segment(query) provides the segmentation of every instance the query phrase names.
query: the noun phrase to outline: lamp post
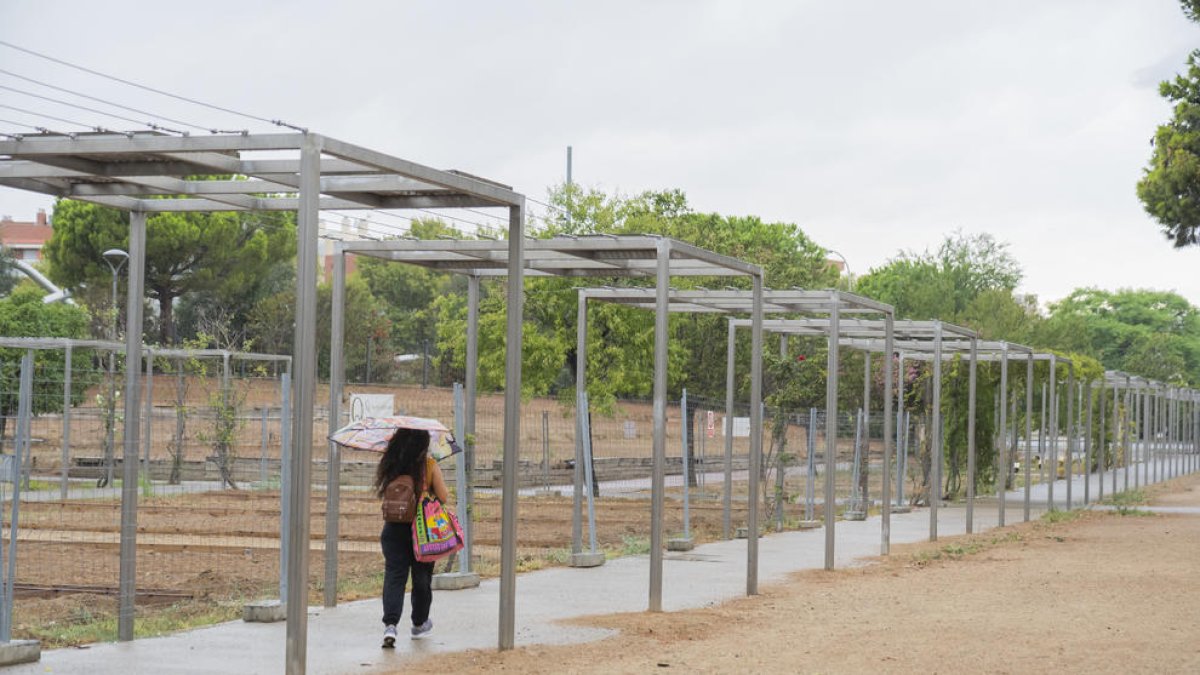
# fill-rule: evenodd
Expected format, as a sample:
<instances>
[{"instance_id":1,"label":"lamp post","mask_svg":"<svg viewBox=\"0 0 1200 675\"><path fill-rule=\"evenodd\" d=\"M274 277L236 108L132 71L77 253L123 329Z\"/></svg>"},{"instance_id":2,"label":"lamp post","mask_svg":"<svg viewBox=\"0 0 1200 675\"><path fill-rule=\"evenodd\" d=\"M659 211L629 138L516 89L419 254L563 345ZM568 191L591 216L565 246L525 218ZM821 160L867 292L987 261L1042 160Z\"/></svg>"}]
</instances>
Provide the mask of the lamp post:
<instances>
[{"instance_id":1,"label":"lamp post","mask_svg":"<svg viewBox=\"0 0 1200 675\"><path fill-rule=\"evenodd\" d=\"M847 260L844 255L837 251L832 249L825 249L827 255L834 255L841 259L847 275L848 285L848 290L853 291L853 281L854 279Z\"/></svg>"},{"instance_id":2,"label":"lamp post","mask_svg":"<svg viewBox=\"0 0 1200 675\"><path fill-rule=\"evenodd\" d=\"M105 445L105 475L101 477L97 484L101 487L111 485L113 479L114 469L115 395L116 391L115 370L115 351L110 351L109 360L109 373L110 385L108 401L108 420ZM113 319L111 338L114 342L117 338L119 323L119 313L117 307L117 284L120 271L128 261L129 257L128 253L122 249L112 248L103 252L102 256L112 272L112 296Z\"/></svg>"}]
</instances>

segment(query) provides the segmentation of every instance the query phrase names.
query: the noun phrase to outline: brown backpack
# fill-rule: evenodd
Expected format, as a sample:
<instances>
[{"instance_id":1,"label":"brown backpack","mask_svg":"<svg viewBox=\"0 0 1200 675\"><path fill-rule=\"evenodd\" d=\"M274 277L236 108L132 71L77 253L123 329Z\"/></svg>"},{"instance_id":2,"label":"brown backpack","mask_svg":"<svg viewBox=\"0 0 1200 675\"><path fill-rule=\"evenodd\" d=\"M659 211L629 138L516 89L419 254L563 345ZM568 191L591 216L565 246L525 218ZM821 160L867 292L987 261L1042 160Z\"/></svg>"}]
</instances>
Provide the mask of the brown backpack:
<instances>
[{"instance_id":1,"label":"brown backpack","mask_svg":"<svg viewBox=\"0 0 1200 675\"><path fill-rule=\"evenodd\" d=\"M384 491L382 503L382 514L385 522L404 523L413 523L417 508L417 497L413 478L408 475L400 475L389 482Z\"/></svg>"}]
</instances>

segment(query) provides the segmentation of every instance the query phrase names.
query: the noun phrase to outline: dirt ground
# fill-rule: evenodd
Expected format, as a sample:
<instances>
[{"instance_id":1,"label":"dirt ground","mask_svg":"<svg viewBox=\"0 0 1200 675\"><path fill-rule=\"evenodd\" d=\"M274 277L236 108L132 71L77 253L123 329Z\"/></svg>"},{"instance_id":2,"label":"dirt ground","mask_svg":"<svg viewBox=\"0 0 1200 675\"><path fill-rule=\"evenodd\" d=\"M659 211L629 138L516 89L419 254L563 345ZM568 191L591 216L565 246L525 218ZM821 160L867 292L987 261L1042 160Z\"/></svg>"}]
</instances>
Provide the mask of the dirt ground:
<instances>
[{"instance_id":1,"label":"dirt ground","mask_svg":"<svg viewBox=\"0 0 1200 675\"><path fill-rule=\"evenodd\" d=\"M1055 673L1200 672L1200 586L1195 579L1200 557L1200 515L1155 515L1139 510L1124 513L1088 512L1056 522L1036 521L968 537L943 538L940 542L893 547L893 555L865 568L797 573L786 583L763 589L762 595L703 609L664 614L639 613L590 617L580 623L618 629L620 635L597 643L558 647L527 647L503 653L473 652L437 657L436 662L412 664L454 673L513 673L772 672L823 673L926 672ZM1150 489L1151 505L1200 506L1200 477L1189 476Z\"/></svg>"}]
</instances>

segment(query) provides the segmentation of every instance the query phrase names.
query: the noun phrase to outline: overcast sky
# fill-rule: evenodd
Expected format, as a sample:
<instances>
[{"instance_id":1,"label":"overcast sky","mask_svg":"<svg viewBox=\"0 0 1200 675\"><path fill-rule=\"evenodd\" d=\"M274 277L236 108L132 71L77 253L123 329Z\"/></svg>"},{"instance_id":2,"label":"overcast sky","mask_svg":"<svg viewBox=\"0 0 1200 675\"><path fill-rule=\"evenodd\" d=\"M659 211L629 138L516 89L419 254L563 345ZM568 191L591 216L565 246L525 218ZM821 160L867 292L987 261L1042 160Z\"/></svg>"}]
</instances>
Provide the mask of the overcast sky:
<instances>
[{"instance_id":1,"label":"overcast sky","mask_svg":"<svg viewBox=\"0 0 1200 675\"><path fill-rule=\"evenodd\" d=\"M1189 50L1200 46L1200 27L1185 21L1175 0L809 1L400 2L160 2L5 0L0 4L0 39L94 69L229 108L290 122L439 168L457 168L513 185L528 196L545 201L547 187L564 179L566 145L573 145L575 181L608 191L683 188L695 209L798 223L817 243L843 253L855 274L881 264L901 250L934 247L952 230L988 232L1007 243L1026 271L1022 289L1050 302L1081 286L1173 288L1200 305L1200 249L1174 251L1142 208L1133 188L1151 152L1149 139L1171 110L1157 94L1157 83L1181 70ZM0 47L0 69L202 125L245 127L244 119L166 99ZM0 90L0 103L114 128L133 125ZM51 200L0 187L0 212L25 221ZM0 85L60 96L37 86L0 73ZM34 123L32 116L0 107L0 119Z\"/></svg>"}]
</instances>

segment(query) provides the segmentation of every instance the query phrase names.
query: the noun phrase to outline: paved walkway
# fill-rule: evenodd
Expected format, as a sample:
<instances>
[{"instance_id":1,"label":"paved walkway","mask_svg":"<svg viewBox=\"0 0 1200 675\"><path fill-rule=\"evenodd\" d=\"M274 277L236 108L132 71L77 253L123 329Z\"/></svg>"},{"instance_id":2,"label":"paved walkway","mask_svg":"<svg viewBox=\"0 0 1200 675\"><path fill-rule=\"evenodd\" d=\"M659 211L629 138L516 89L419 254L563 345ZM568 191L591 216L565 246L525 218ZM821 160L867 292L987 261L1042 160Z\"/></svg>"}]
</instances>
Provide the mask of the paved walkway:
<instances>
[{"instance_id":1,"label":"paved walkway","mask_svg":"<svg viewBox=\"0 0 1200 675\"><path fill-rule=\"evenodd\" d=\"M379 600L346 603L334 609L312 608L308 617L308 673L371 673L401 668L415 656L471 649L495 649L498 640L499 586L497 580L486 580L477 589L435 593L432 617L436 625L433 635L415 642L402 635L394 652L380 649ZM44 652L41 662L8 668L4 675L87 673L97 675L235 673L283 673L285 624L248 624L238 621L163 637ZM562 619L593 614L646 610L648 595L648 556L631 556L591 569L556 568L521 575L517 582L516 641L518 645L569 643L602 638L608 631L555 623ZM705 544L686 554L667 554L664 566L663 605L669 611L710 605L744 595L746 572L746 541L738 540ZM773 534L760 539L759 585L778 583L794 571L822 567L824 532L814 530ZM874 517L862 522L840 521L836 528L836 565L845 567L880 551L880 519ZM892 515L892 543L924 541L929 533L929 510L919 509L907 514ZM939 508L938 531L942 537L965 533L965 508L955 506ZM976 503L975 532L997 525L995 497ZM1023 518L1023 492L1007 494L1006 522L1017 523ZM1031 517L1037 518L1046 507L1045 485L1034 486ZM1083 480L1076 477L1071 488L1076 505L1082 504ZM1057 481L1054 492L1058 508L1065 506L1065 482ZM1092 476L1091 494L1095 497L1098 479Z\"/></svg>"}]
</instances>

